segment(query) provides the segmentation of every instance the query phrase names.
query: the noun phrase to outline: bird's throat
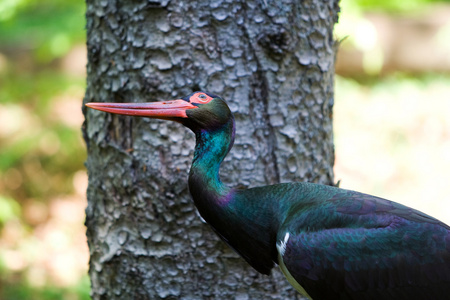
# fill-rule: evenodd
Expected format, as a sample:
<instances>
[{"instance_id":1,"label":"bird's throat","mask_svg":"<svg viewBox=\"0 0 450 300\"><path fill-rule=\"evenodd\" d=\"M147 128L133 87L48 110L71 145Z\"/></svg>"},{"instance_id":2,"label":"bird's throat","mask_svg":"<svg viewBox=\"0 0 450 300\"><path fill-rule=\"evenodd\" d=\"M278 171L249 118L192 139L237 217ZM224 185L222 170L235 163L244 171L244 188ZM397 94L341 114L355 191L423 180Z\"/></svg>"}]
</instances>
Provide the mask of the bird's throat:
<instances>
[{"instance_id":1,"label":"bird's throat","mask_svg":"<svg viewBox=\"0 0 450 300\"><path fill-rule=\"evenodd\" d=\"M202 213L201 209L216 206L221 206L227 202L230 189L225 186L220 179L219 172L221 164L231 148L234 141L234 120L232 119L226 124L213 130L200 130L195 132L196 136L196 145L192 164L189 176L189 189L196 205Z\"/></svg>"}]
</instances>

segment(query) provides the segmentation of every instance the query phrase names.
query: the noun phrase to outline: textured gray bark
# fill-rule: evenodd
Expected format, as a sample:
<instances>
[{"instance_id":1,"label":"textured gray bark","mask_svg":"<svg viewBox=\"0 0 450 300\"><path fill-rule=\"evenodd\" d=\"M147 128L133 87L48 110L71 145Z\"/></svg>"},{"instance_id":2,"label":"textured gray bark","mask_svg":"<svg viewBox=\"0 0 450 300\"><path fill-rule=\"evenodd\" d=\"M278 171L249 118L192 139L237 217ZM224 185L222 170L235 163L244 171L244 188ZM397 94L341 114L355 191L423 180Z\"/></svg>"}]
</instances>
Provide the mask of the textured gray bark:
<instances>
[{"instance_id":1,"label":"textured gray bark","mask_svg":"<svg viewBox=\"0 0 450 300\"><path fill-rule=\"evenodd\" d=\"M195 90L204 90L221 95L229 104L237 123L236 142L221 170L222 180L229 185L250 187L288 181L311 181L330 184L333 179L332 107L335 46L332 29L337 19L338 1L213 0L209 1L125 1L87 0L88 75L85 102L141 102L170 99L185 95ZM87 167L89 175L88 204L86 211L86 225L91 258L89 273L91 277L92 299L301 299L278 270L274 269L271 276L260 275L225 245L199 217L187 190L187 178L194 146L194 135L177 123L120 116L84 109L86 120L83 129L88 151Z\"/></svg>"}]
</instances>

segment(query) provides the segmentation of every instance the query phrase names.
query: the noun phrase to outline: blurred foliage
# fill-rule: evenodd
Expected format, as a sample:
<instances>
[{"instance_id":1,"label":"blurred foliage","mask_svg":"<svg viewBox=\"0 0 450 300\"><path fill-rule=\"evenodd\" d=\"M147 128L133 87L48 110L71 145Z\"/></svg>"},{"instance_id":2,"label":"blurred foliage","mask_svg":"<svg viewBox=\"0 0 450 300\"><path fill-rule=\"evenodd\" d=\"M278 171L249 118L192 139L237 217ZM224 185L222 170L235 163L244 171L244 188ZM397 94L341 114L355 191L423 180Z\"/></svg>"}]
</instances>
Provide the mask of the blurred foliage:
<instances>
[{"instance_id":1,"label":"blurred foliage","mask_svg":"<svg viewBox=\"0 0 450 300\"><path fill-rule=\"evenodd\" d=\"M15 201L13 199L4 197L0 195L0 227L2 223L3 224L4 224L12 219L17 218L20 214L20 208L19 204Z\"/></svg>"},{"instance_id":2,"label":"blurred foliage","mask_svg":"<svg viewBox=\"0 0 450 300\"><path fill-rule=\"evenodd\" d=\"M430 4L435 3L446 2L450 2L450 0L381 0L342 0L341 3L341 7L351 10L363 11L374 10L391 13L407 12L416 11L419 9L423 8Z\"/></svg>"},{"instance_id":3,"label":"blurred foliage","mask_svg":"<svg viewBox=\"0 0 450 300\"><path fill-rule=\"evenodd\" d=\"M16 284L5 286L0 289L2 297L1 299L10 300L8 299L15 300L69 300L76 299L83 300L87 300L91 299L89 293L90 284L88 276L84 276L79 282L78 284L69 288L58 288L50 286L43 288L37 288L32 286L26 285L25 286L23 282L19 282Z\"/></svg>"},{"instance_id":4,"label":"blurred foliage","mask_svg":"<svg viewBox=\"0 0 450 300\"><path fill-rule=\"evenodd\" d=\"M23 299L89 299L89 281L86 273L87 265L86 252L86 242L84 237L83 216L85 204L84 192L86 176L84 170L85 150L80 134L80 127L82 122L81 103L85 86L85 75L79 72L72 72L74 63L85 64L85 57L69 55L85 41L85 2L76 0L1 0L0 5L0 119L2 123L0 133L0 299L8 300Z\"/></svg>"},{"instance_id":5,"label":"blurred foliage","mask_svg":"<svg viewBox=\"0 0 450 300\"><path fill-rule=\"evenodd\" d=\"M378 76L382 73L401 71L420 74L425 71L432 72L439 72L448 70L450 63L448 59L450 52L450 20L449 22L450 1L418 0L373 1L369 0L341 0L342 10L334 32L337 39L341 41L340 48L341 59L337 65L337 70L351 76L352 74L344 72L345 66L351 66L356 72L352 76Z\"/></svg>"},{"instance_id":6,"label":"blurred foliage","mask_svg":"<svg viewBox=\"0 0 450 300\"><path fill-rule=\"evenodd\" d=\"M0 44L5 48L15 49L20 48L33 50L33 53L35 62L48 62L55 58L60 57L67 53L73 45L84 41L85 37L84 26L85 2L78 0L4 0L0 2Z\"/></svg>"},{"instance_id":7,"label":"blurred foliage","mask_svg":"<svg viewBox=\"0 0 450 300\"><path fill-rule=\"evenodd\" d=\"M336 104L334 108L334 121L336 158L335 167L336 180L342 179L340 187L356 190L393 200L418 209L435 217L448 224L450 223L450 188L448 181L450 166L450 111L450 74L423 74L413 77L399 72L382 78L358 80L336 76Z\"/></svg>"}]
</instances>

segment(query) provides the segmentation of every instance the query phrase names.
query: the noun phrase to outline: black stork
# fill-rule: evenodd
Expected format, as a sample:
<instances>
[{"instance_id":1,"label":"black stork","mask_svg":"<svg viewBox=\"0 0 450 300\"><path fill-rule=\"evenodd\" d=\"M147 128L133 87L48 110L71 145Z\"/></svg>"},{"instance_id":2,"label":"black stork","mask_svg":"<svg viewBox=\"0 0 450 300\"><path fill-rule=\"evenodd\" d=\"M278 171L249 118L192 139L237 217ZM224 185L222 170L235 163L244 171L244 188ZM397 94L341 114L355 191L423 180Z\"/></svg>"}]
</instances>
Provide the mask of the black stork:
<instances>
[{"instance_id":1,"label":"black stork","mask_svg":"<svg viewBox=\"0 0 450 300\"><path fill-rule=\"evenodd\" d=\"M195 153L189 175L189 189L195 204L201 215L213 228L218 235L260 273L269 274L274 264L278 264L290 283L303 295L314 300L356 299L407 300L421 299L426 300L450 299L450 227L436 219L421 212L400 204L374 196L330 186L303 182L279 184L248 189L235 189L224 186L219 177L219 167L234 143L235 127L234 118L228 106L220 97L204 92L196 92L178 100L143 103L87 103L87 107L111 113L162 119L179 122L193 131L196 137Z\"/></svg>"}]
</instances>

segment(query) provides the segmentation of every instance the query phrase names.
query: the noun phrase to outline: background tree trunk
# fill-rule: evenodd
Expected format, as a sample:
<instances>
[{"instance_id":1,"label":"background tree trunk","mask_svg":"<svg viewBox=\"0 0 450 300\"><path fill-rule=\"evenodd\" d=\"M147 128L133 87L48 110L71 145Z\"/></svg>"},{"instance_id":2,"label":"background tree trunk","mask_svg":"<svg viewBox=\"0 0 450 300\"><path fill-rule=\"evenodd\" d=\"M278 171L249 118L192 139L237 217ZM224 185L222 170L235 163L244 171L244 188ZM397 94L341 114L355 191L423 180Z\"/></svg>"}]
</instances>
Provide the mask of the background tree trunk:
<instances>
[{"instance_id":1,"label":"background tree trunk","mask_svg":"<svg viewBox=\"0 0 450 300\"><path fill-rule=\"evenodd\" d=\"M332 110L335 45L332 32L338 11L338 1L247 0L231 1L218 0L204 1L123 1L87 0L88 75L85 102L139 102L170 99L185 95L195 90L204 90L221 95L229 104L237 123L236 142L222 168L222 180L230 186L242 185L248 187L291 181L310 181L331 184L333 180ZM90 271L93 299L296 299L300 298L276 268L269 277L257 273L223 243L199 217L187 190L187 177L194 147L194 136L190 131L175 123L107 114L83 108L87 119L82 129L88 150L87 168L89 173L88 204L86 211L86 225L91 258Z\"/></svg>"}]
</instances>

